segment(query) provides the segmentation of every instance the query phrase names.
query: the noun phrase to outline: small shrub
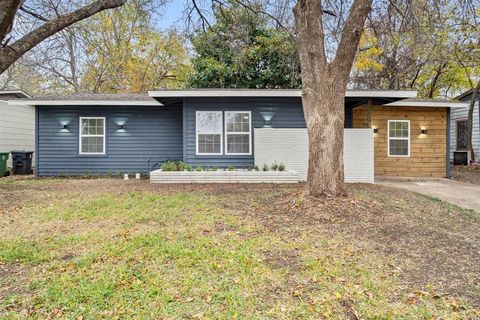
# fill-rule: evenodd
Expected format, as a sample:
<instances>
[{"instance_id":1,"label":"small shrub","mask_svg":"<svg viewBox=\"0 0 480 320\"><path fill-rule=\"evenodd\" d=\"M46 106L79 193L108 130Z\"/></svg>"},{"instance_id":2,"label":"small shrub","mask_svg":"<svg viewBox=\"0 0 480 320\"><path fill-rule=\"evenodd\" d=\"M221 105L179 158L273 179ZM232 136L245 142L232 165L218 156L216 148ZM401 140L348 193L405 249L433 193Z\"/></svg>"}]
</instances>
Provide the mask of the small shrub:
<instances>
[{"instance_id":1,"label":"small shrub","mask_svg":"<svg viewBox=\"0 0 480 320\"><path fill-rule=\"evenodd\" d=\"M183 171L187 170L188 172L188 166L191 167L191 166L186 164L182 161L166 161L162 164L161 169L163 171Z\"/></svg>"},{"instance_id":2,"label":"small shrub","mask_svg":"<svg viewBox=\"0 0 480 320\"><path fill-rule=\"evenodd\" d=\"M228 166L227 170L230 171L234 171L235 169L235 167L231 165L229 166Z\"/></svg>"},{"instance_id":3,"label":"small shrub","mask_svg":"<svg viewBox=\"0 0 480 320\"><path fill-rule=\"evenodd\" d=\"M259 167L256 165L254 165L253 168L254 169L252 170L259 171Z\"/></svg>"},{"instance_id":4,"label":"small shrub","mask_svg":"<svg viewBox=\"0 0 480 320\"><path fill-rule=\"evenodd\" d=\"M176 166L174 163L175 162L170 161L166 161L162 164L161 169L163 171L177 171L175 170Z\"/></svg>"},{"instance_id":5,"label":"small shrub","mask_svg":"<svg viewBox=\"0 0 480 320\"><path fill-rule=\"evenodd\" d=\"M285 165L282 163L281 162L278 166L278 171L285 171Z\"/></svg>"},{"instance_id":6,"label":"small shrub","mask_svg":"<svg viewBox=\"0 0 480 320\"><path fill-rule=\"evenodd\" d=\"M197 166L196 168L195 166L195 171L203 171L203 168L201 166Z\"/></svg>"},{"instance_id":7,"label":"small shrub","mask_svg":"<svg viewBox=\"0 0 480 320\"><path fill-rule=\"evenodd\" d=\"M253 166L250 166L248 167L247 168L248 171L253 171Z\"/></svg>"},{"instance_id":8,"label":"small shrub","mask_svg":"<svg viewBox=\"0 0 480 320\"><path fill-rule=\"evenodd\" d=\"M277 171L278 169L278 165L275 161L271 166L271 170L273 171Z\"/></svg>"},{"instance_id":9,"label":"small shrub","mask_svg":"<svg viewBox=\"0 0 480 320\"><path fill-rule=\"evenodd\" d=\"M268 171L269 170L269 166L266 164L265 163L262 167L263 172L264 171Z\"/></svg>"},{"instance_id":10,"label":"small shrub","mask_svg":"<svg viewBox=\"0 0 480 320\"><path fill-rule=\"evenodd\" d=\"M185 164L185 170L188 171L193 171L193 166L189 164Z\"/></svg>"},{"instance_id":11,"label":"small shrub","mask_svg":"<svg viewBox=\"0 0 480 320\"><path fill-rule=\"evenodd\" d=\"M211 171L216 171L219 169L217 168L219 167L215 166L211 168Z\"/></svg>"}]
</instances>

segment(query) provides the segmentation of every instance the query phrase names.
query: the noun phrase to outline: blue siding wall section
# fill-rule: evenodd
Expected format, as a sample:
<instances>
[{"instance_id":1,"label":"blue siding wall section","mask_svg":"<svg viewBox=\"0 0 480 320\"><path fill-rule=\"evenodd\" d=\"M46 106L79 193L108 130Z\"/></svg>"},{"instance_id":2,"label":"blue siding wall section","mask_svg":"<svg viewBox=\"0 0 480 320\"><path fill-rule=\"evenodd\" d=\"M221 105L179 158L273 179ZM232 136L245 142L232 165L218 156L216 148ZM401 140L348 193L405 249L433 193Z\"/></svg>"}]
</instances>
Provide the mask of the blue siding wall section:
<instances>
[{"instance_id":1,"label":"blue siding wall section","mask_svg":"<svg viewBox=\"0 0 480 320\"><path fill-rule=\"evenodd\" d=\"M170 159L183 159L183 144L182 103L163 107L113 106L38 106L37 120L38 124L37 175L41 176L60 175L76 175L91 174L149 172L151 167L155 163ZM79 155L79 119L80 117L97 116L106 117L106 155ZM119 124L125 122L124 130L119 130ZM67 123L67 129L62 129L62 123Z\"/></svg>"},{"instance_id":2,"label":"blue siding wall section","mask_svg":"<svg viewBox=\"0 0 480 320\"><path fill-rule=\"evenodd\" d=\"M264 126L264 122L263 118L259 112L267 108L275 108L275 115L271 122L273 128L306 128L301 102L299 98L262 99L258 98L226 98L213 100L208 98L185 99L185 139L186 147L184 160L188 163L194 166L225 167L229 166L242 167L252 166L254 163L254 155L221 155L215 156L201 155L196 155L196 126L195 115L196 111L252 111L252 128L260 128ZM254 139L252 129L252 144Z\"/></svg>"}]
</instances>

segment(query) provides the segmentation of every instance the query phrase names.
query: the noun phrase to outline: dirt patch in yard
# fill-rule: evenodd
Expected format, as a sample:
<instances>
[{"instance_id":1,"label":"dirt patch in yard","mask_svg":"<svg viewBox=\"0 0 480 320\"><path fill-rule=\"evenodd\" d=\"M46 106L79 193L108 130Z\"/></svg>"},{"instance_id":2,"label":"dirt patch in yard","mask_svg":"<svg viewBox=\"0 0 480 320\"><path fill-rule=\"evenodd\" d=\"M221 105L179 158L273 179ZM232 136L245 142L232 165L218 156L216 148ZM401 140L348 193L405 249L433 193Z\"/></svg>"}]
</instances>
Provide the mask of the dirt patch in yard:
<instances>
[{"instance_id":1,"label":"dirt patch in yard","mask_svg":"<svg viewBox=\"0 0 480 320\"><path fill-rule=\"evenodd\" d=\"M349 186L349 197L336 199L314 199L303 196L302 190L277 189L267 198L259 199L260 190L242 191L243 199L240 204L233 200L234 193L224 193L225 199L224 206L238 210L266 226L273 232L280 233L284 236L294 238L301 234L312 232L327 234L331 237L342 237L348 239L362 250L392 258L392 272L398 272L402 282L412 290L425 290L430 286L434 287L437 295L449 295L466 298L476 306L480 306L480 233L480 218L472 211L453 208L449 205L405 190L380 186L358 184ZM277 257L266 256L267 260L275 264L290 265L295 268L297 261L296 255L279 253Z\"/></svg>"},{"instance_id":2,"label":"dirt patch in yard","mask_svg":"<svg viewBox=\"0 0 480 320\"><path fill-rule=\"evenodd\" d=\"M451 171L452 179L462 182L470 183L473 184L480 185L480 165L476 165L478 166L453 166Z\"/></svg>"}]
</instances>

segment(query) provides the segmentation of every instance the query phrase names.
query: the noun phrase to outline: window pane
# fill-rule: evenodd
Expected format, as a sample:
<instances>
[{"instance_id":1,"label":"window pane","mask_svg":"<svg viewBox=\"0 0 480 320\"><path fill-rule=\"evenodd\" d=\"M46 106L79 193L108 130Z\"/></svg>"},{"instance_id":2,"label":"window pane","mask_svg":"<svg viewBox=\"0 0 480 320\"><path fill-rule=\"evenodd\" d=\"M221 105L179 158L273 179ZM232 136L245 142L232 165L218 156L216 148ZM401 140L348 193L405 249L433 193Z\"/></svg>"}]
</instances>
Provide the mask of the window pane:
<instances>
[{"instance_id":1,"label":"window pane","mask_svg":"<svg viewBox=\"0 0 480 320\"><path fill-rule=\"evenodd\" d=\"M239 153L241 154L246 153L244 154L250 153L250 143L249 134L230 134L228 135L227 136L227 152L230 153Z\"/></svg>"},{"instance_id":2,"label":"window pane","mask_svg":"<svg viewBox=\"0 0 480 320\"><path fill-rule=\"evenodd\" d=\"M82 119L81 126L81 131L82 135L103 135L104 133L104 119Z\"/></svg>"},{"instance_id":3,"label":"window pane","mask_svg":"<svg viewBox=\"0 0 480 320\"><path fill-rule=\"evenodd\" d=\"M196 120L197 132L202 133L222 133L222 112L196 112Z\"/></svg>"},{"instance_id":4,"label":"window pane","mask_svg":"<svg viewBox=\"0 0 480 320\"><path fill-rule=\"evenodd\" d=\"M103 153L103 137L82 137L82 142L81 149L82 153Z\"/></svg>"},{"instance_id":5,"label":"window pane","mask_svg":"<svg viewBox=\"0 0 480 320\"><path fill-rule=\"evenodd\" d=\"M226 122L227 132L241 132L245 133L250 132L250 113L244 112L226 112Z\"/></svg>"},{"instance_id":6,"label":"window pane","mask_svg":"<svg viewBox=\"0 0 480 320\"><path fill-rule=\"evenodd\" d=\"M198 137L198 152L201 153L220 153L221 151L221 135L219 134L199 134Z\"/></svg>"},{"instance_id":7,"label":"window pane","mask_svg":"<svg viewBox=\"0 0 480 320\"><path fill-rule=\"evenodd\" d=\"M408 138L409 136L409 123L407 122L399 121L393 122L392 120L389 124L389 137L394 138Z\"/></svg>"},{"instance_id":8,"label":"window pane","mask_svg":"<svg viewBox=\"0 0 480 320\"><path fill-rule=\"evenodd\" d=\"M395 140L393 139L389 141L390 151L390 155L397 155L404 156L408 156L408 140Z\"/></svg>"}]
</instances>

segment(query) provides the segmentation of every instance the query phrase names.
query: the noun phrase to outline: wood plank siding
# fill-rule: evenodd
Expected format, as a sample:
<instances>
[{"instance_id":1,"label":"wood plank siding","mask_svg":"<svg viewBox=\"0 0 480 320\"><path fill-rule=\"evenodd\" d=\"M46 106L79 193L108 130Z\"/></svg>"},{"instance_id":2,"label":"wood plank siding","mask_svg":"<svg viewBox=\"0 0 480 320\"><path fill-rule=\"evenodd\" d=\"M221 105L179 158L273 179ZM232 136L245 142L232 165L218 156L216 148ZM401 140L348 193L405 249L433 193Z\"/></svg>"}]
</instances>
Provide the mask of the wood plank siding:
<instances>
[{"instance_id":1,"label":"wood plank siding","mask_svg":"<svg viewBox=\"0 0 480 320\"><path fill-rule=\"evenodd\" d=\"M371 108L370 116L372 128L378 128L378 133L374 134L375 154L375 176L381 176L429 177L442 177L446 176L446 149L447 112L447 108L394 107L396 108L375 106ZM410 120L410 157L400 157L388 156L388 120ZM368 128L368 108L364 106L353 109L353 128ZM427 134L421 134L421 129L428 129Z\"/></svg>"}]
</instances>

